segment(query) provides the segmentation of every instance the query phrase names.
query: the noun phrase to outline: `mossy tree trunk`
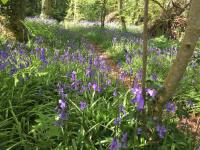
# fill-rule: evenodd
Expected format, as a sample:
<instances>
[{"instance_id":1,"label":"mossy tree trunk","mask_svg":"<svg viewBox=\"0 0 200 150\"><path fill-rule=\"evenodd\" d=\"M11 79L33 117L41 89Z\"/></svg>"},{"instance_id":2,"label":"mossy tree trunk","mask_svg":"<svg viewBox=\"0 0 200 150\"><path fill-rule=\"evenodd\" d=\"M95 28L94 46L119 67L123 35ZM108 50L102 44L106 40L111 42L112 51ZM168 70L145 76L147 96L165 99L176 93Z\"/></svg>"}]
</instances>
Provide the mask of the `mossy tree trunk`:
<instances>
[{"instance_id":1,"label":"mossy tree trunk","mask_svg":"<svg viewBox=\"0 0 200 150\"><path fill-rule=\"evenodd\" d=\"M176 88L177 88L180 81L183 76L189 62L192 56L197 42L200 36L200 19L196 19L199 18L200 18L200 4L199 0L192 0L188 20L184 38L183 39L181 42L181 44L180 49L179 49L175 60L171 67L167 76L165 80L163 88L160 90L157 96L157 112L161 114L162 110L162 107L166 102L175 92Z\"/></svg>"},{"instance_id":2,"label":"mossy tree trunk","mask_svg":"<svg viewBox=\"0 0 200 150\"><path fill-rule=\"evenodd\" d=\"M50 18L52 14L52 0L42 0L41 3L42 3L41 8L41 13L40 17L44 19L46 18Z\"/></svg>"},{"instance_id":3,"label":"mossy tree trunk","mask_svg":"<svg viewBox=\"0 0 200 150\"><path fill-rule=\"evenodd\" d=\"M15 36L16 40L20 42L26 42L27 40L27 31L22 21L24 20L25 16L25 9L26 3L25 5L25 0L10 0L8 4L8 5L10 9L7 10L7 16L9 21L8 28L12 31Z\"/></svg>"}]
</instances>

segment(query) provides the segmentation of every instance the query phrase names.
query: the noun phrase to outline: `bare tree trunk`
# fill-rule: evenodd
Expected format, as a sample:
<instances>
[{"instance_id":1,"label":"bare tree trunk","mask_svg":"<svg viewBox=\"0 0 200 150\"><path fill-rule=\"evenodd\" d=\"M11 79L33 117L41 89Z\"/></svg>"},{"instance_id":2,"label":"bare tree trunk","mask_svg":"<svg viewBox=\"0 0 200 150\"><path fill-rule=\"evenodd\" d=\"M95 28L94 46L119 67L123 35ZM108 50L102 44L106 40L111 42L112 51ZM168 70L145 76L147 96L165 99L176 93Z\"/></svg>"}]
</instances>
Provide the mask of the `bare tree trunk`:
<instances>
[{"instance_id":1,"label":"bare tree trunk","mask_svg":"<svg viewBox=\"0 0 200 150\"><path fill-rule=\"evenodd\" d=\"M147 66L147 59L148 43L148 10L149 0L145 0L144 13L144 21L143 36L143 59L142 57L143 61L143 65L142 76L142 92L144 99L145 97L145 92L146 94L145 89L146 78Z\"/></svg>"},{"instance_id":2,"label":"bare tree trunk","mask_svg":"<svg viewBox=\"0 0 200 150\"><path fill-rule=\"evenodd\" d=\"M121 22L123 32L124 31L126 31L126 25L125 18L122 13L123 11L123 0L118 0L118 9Z\"/></svg>"},{"instance_id":3,"label":"bare tree trunk","mask_svg":"<svg viewBox=\"0 0 200 150\"><path fill-rule=\"evenodd\" d=\"M101 28L104 28L105 24L106 10L106 6L107 0L103 0L102 4L101 13Z\"/></svg>"},{"instance_id":4,"label":"bare tree trunk","mask_svg":"<svg viewBox=\"0 0 200 150\"><path fill-rule=\"evenodd\" d=\"M188 25L187 25L185 34L184 38L181 43L181 46L177 54L176 59L170 69L166 79L165 78L164 86L159 92L157 98L158 98L157 111L161 112L162 108L162 106L173 94L178 86L179 83L181 79L182 78L187 66L194 51L194 49L198 40L200 36L200 19L196 19L199 18L200 18L200 4L199 0L192 0L191 8L189 14L188 21Z\"/></svg>"},{"instance_id":5,"label":"bare tree trunk","mask_svg":"<svg viewBox=\"0 0 200 150\"><path fill-rule=\"evenodd\" d=\"M47 18L51 17L52 13L52 1L50 0L42 0L41 3L42 1L41 13L40 17L43 18Z\"/></svg>"},{"instance_id":6,"label":"bare tree trunk","mask_svg":"<svg viewBox=\"0 0 200 150\"><path fill-rule=\"evenodd\" d=\"M72 19L76 22L78 19L78 15L77 8L78 10L77 5L77 0L74 0L73 3L73 11L74 17L73 15L74 18Z\"/></svg>"},{"instance_id":7,"label":"bare tree trunk","mask_svg":"<svg viewBox=\"0 0 200 150\"><path fill-rule=\"evenodd\" d=\"M25 28L24 24L21 22L23 21L25 17L24 12L25 14L25 0L11 0L11 2L10 0L8 4L10 7L9 11L8 9L7 12L9 22L8 27L14 34L17 41L24 42L28 41L27 40L27 30Z\"/></svg>"}]
</instances>

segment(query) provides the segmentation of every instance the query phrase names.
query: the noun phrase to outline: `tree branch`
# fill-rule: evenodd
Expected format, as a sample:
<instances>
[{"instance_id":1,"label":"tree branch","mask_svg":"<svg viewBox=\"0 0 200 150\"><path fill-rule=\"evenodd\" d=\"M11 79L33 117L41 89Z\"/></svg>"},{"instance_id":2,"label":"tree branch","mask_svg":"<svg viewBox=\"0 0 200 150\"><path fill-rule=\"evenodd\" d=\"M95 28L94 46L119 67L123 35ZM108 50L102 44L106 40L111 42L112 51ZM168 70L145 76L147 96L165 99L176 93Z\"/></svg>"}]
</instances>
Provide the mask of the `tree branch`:
<instances>
[{"instance_id":1,"label":"tree branch","mask_svg":"<svg viewBox=\"0 0 200 150\"><path fill-rule=\"evenodd\" d=\"M152 2L153 2L162 8L162 10L166 11L165 7L158 1L156 0L152 0Z\"/></svg>"}]
</instances>

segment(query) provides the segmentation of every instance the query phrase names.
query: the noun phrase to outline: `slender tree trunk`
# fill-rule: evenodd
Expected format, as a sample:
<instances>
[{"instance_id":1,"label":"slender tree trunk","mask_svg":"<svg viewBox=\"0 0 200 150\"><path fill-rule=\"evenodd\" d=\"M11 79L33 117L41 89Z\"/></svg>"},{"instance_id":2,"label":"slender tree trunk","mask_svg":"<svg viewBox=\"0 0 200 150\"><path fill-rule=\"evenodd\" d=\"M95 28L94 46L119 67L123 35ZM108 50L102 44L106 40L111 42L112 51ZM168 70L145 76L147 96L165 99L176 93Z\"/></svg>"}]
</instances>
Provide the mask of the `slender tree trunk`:
<instances>
[{"instance_id":1,"label":"slender tree trunk","mask_svg":"<svg viewBox=\"0 0 200 150\"><path fill-rule=\"evenodd\" d=\"M147 66L147 59L148 43L148 10L149 0L145 0L144 13L144 21L143 36L143 59L142 57L143 61L143 65L142 76L142 92L144 99L145 97L145 92L146 94L145 89L146 78Z\"/></svg>"},{"instance_id":2,"label":"slender tree trunk","mask_svg":"<svg viewBox=\"0 0 200 150\"><path fill-rule=\"evenodd\" d=\"M51 17L52 13L52 0L42 0L41 3L42 1L41 13L40 17L43 18L47 18Z\"/></svg>"},{"instance_id":3,"label":"slender tree trunk","mask_svg":"<svg viewBox=\"0 0 200 150\"><path fill-rule=\"evenodd\" d=\"M78 10L77 6L77 2L78 4L77 0L74 0L73 3L73 11L74 17L73 15L74 18L72 19L76 22L78 19L78 13L77 8Z\"/></svg>"},{"instance_id":4,"label":"slender tree trunk","mask_svg":"<svg viewBox=\"0 0 200 150\"><path fill-rule=\"evenodd\" d=\"M188 21L188 25L186 28L186 29L185 35L181 43L181 46L177 54L176 59L170 69L166 79L165 78L164 86L159 92L157 98L158 98L157 111L160 113L162 109L162 105L173 95L181 79L182 78L187 66L194 51L194 49L198 40L200 36L200 19L196 19L199 18L200 18L200 4L199 0L192 0L192 2L189 14Z\"/></svg>"},{"instance_id":5,"label":"slender tree trunk","mask_svg":"<svg viewBox=\"0 0 200 150\"><path fill-rule=\"evenodd\" d=\"M106 10L106 6L107 0L103 0L102 4L101 15L101 28L104 28L105 24Z\"/></svg>"},{"instance_id":6,"label":"slender tree trunk","mask_svg":"<svg viewBox=\"0 0 200 150\"><path fill-rule=\"evenodd\" d=\"M125 16L124 18L122 11L123 13L123 0L118 0L118 9L121 22L123 32L124 31L126 31L126 27Z\"/></svg>"},{"instance_id":7,"label":"slender tree trunk","mask_svg":"<svg viewBox=\"0 0 200 150\"><path fill-rule=\"evenodd\" d=\"M25 0L11 0L10 2L9 0L8 6L9 4L10 8L11 9L7 10L8 19L9 21L8 28L14 33L16 40L22 42L26 42L27 40L27 30L25 28L24 24L21 22L24 20L25 16Z\"/></svg>"}]
</instances>

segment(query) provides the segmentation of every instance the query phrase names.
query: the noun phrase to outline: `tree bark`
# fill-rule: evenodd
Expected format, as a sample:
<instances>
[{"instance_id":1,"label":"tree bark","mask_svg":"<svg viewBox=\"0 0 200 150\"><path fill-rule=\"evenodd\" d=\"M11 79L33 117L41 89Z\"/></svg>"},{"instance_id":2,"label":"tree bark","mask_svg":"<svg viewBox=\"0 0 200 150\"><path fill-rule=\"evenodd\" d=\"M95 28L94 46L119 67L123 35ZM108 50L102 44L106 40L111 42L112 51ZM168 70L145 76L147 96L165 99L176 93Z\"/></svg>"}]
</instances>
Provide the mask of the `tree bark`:
<instances>
[{"instance_id":1,"label":"tree bark","mask_svg":"<svg viewBox=\"0 0 200 150\"><path fill-rule=\"evenodd\" d=\"M41 7L42 5L41 9L41 13L40 17L44 19L46 18L50 18L52 14L52 0L42 0L41 3L42 3Z\"/></svg>"},{"instance_id":2,"label":"tree bark","mask_svg":"<svg viewBox=\"0 0 200 150\"><path fill-rule=\"evenodd\" d=\"M106 10L106 6L107 0L103 0L102 4L101 13L101 28L104 28L105 24Z\"/></svg>"},{"instance_id":3,"label":"tree bark","mask_svg":"<svg viewBox=\"0 0 200 150\"><path fill-rule=\"evenodd\" d=\"M147 59L148 43L148 10L149 0L145 0L144 13L144 21L143 36L143 59L142 57L143 61L142 77L142 92L144 99L145 97L145 92L146 94L145 89L146 78L147 66Z\"/></svg>"},{"instance_id":4,"label":"tree bark","mask_svg":"<svg viewBox=\"0 0 200 150\"><path fill-rule=\"evenodd\" d=\"M122 30L125 31L126 31L126 25L125 18L122 13L123 11L123 0L118 0L118 9L121 23L122 27Z\"/></svg>"},{"instance_id":5,"label":"tree bark","mask_svg":"<svg viewBox=\"0 0 200 150\"><path fill-rule=\"evenodd\" d=\"M8 6L11 8L7 10L8 19L9 21L8 28L12 31L15 36L16 40L20 42L26 42L27 40L27 31L23 23L21 22L24 20L25 16L24 13L25 15L25 0L11 0L10 2L9 0Z\"/></svg>"},{"instance_id":6,"label":"tree bark","mask_svg":"<svg viewBox=\"0 0 200 150\"><path fill-rule=\"evenodd\" d=\"M200 4L199 0L192 0L191 7L189 14L188 21L188 26L187 24L185 35L181 43L181 46L178 52L175 60L173 64L170 69L166 79L165 80L163 88L159 91L157 98L158 98L157 102L158 102L157 106L157 111L161 112L162 108L162 105L174 94L177 87L185 71L194 51L194 49L198 40L200 36L200 19L196 19L199 18L200 18Z\"/></svg>"}]
</instances>

